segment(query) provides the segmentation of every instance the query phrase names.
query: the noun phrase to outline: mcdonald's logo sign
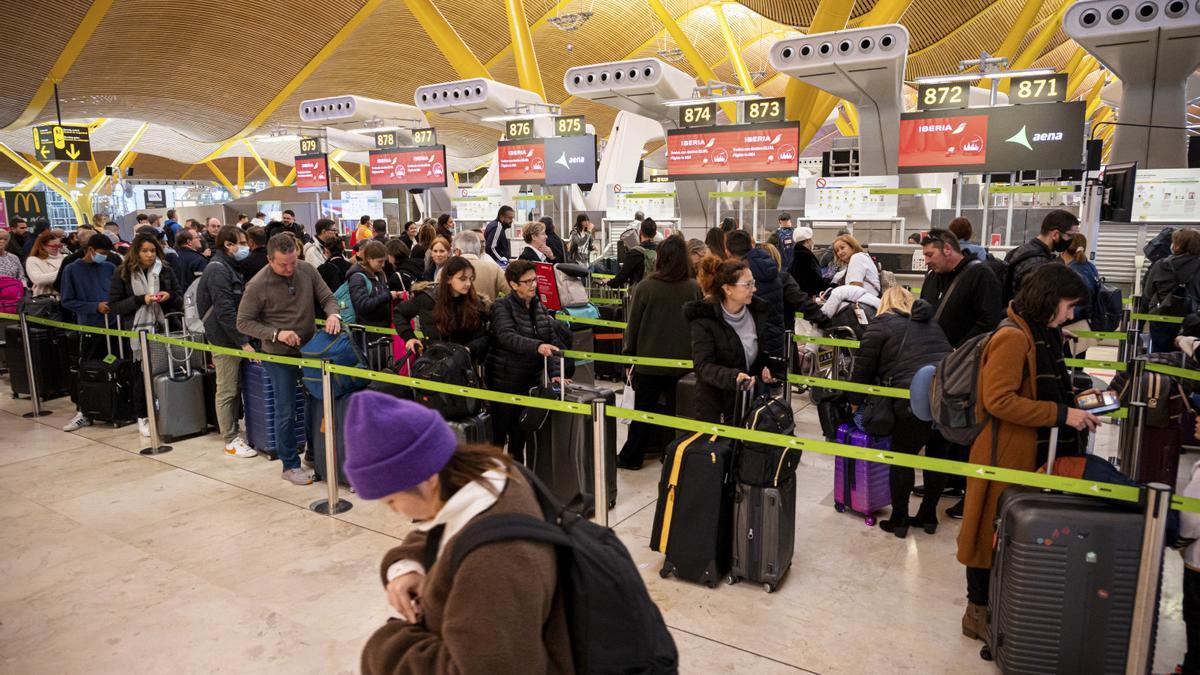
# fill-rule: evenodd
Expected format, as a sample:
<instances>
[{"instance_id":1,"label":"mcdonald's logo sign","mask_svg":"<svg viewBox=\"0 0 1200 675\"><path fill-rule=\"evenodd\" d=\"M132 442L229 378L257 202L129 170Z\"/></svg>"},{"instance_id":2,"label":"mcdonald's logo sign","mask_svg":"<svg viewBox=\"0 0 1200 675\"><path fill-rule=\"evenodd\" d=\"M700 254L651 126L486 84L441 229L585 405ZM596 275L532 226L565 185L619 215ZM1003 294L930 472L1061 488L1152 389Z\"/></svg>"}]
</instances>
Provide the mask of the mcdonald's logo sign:
<instances>
[{"instance_id":1,"label":"mcdonald's logo sign","mask_svg":"<svg viewBox=\"0 0 1200 675\"><path fill-rule=\"evenodd\" d=\"M44 192L36 191L9 191L4 193L4 200L7 219L10 223L18 216L29 220L48 217L47 199Z\"/></svg>"}]
</instances>

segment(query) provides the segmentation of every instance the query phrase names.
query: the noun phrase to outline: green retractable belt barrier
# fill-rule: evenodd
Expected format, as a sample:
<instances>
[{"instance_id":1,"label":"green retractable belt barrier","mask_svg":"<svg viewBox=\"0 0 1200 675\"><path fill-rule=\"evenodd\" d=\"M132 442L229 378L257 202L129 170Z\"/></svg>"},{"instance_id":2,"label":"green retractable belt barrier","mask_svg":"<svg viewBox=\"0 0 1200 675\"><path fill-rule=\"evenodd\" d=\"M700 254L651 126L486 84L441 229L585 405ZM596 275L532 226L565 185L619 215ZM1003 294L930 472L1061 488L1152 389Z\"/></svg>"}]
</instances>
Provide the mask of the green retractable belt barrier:
<instances>
[{"instance_id":1,"label":"green retractable belt barrier","mask_svg":"<svg viewBox=\"0 0 1200 675\"><path fill-rule=\"evenodd\" d=\"M1139 313L1130 313L1130 320L1177 324L1183 324L1184 317Z\"/></svg>"},{"instance_id":2,"label":"green retractable belt barrier","mask_svg":"<svg viewBox=\"0 0 1200 675\"><path fill-rule=\"evenodd\" d=\"M674 368L689 370L694 367L693 362L689 360L685 360L605 354L570 350L564 350L560 352L564 357L582 360L589 360L629 365L635 365Z\"/></svg>"},{"instance_id":3,"label":"green retractable belt barrier","mask_svg":"<svg viewBox=\"0 0 1200 675\"><path fill-rule=\"evenodd\" d=\"M861 343L857 340L837 338L797 335L792 338L795 342L800 343L856 349L860 347Z\"/></svg>"},{"instance_id":4,"label":"green retractable belt barrier","mask_svg":"<svg viewBox=\"0 0 1200 675\"><path fill-rule=\"evenodd\" d=\"M1126 372L1127 366L1124 362L1067 358L1063 361L1068 368L1091 368L1109 370L1120 372Z\"/></svg>"},{"instance_id":5,"label":"green retractable belt barrier","mask_svg":"<svg viewBox=\"0 0 1200 675\"><path fill-rule=\"evenodd\" d=\"M556 319L564 322L623 330L627 329L627 324L623 322L600 319L594 319L586 317L577 317L561 312L555 315Z\"/></svg>"}]
</instances>

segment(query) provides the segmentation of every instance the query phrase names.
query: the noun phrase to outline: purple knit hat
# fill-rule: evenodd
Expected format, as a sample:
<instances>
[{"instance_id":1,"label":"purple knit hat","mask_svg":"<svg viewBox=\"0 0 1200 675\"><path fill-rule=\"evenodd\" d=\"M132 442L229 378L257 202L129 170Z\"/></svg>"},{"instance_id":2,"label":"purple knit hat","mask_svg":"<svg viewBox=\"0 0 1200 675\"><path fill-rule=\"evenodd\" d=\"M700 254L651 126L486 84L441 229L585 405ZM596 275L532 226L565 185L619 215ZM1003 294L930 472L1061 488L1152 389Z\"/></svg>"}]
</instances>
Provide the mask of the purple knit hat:
<instances>
[{"instance_id":1,"label":"purple knit hat","mask_svg":"<svg viewBox=\"0 0 1200 675\"><path fill-rule=\"evenodd\" d=\"M414 402L399 399L393 396L369 390L363 390L352 395L346 412L344 437L346 456L343 470L360 497L373 500L414 487L439 472L446 464L456 449L458 441L453 431L438 412Z\"/></svg>"}]
</instances>

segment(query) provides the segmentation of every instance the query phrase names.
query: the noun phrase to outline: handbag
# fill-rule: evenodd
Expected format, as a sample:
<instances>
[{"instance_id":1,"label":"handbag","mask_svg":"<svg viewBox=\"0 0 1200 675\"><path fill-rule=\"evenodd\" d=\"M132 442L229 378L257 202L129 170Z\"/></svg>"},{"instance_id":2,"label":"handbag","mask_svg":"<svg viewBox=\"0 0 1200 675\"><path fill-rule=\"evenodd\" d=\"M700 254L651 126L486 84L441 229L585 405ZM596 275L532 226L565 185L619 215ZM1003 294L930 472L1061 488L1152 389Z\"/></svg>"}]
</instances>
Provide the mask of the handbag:
<instances>
[{"instance_id":1,"label":"handbag","mask_svg":"<svg viewBox=\"0 0 1200 675\"><path fill-rule=\"evenodd\" d=\"M620 391L617 397L616 404L619 407L631 410L635 410L635 391L632 382L633 367L631 366L627 375L624 388ZM630 420L622 418L617 420L619 424L629 424Z\"/></svg>"},{"instance_id":2,"label":"handbag","mask_svg":"<svg viewBox=\"0 0 1200 675\"><path fill-rule=\"evenodd\" d=\"M874 436L889 436L892 432L895 425L895 413L892 399L888 397L876 396L868 396L860 411L862 430ZM911 316L907 321L898 353L903 359L904 349L912 322ZM893 378L887 377L881 384L888 387L892 386Z\"/></svg>"}]
</instances>

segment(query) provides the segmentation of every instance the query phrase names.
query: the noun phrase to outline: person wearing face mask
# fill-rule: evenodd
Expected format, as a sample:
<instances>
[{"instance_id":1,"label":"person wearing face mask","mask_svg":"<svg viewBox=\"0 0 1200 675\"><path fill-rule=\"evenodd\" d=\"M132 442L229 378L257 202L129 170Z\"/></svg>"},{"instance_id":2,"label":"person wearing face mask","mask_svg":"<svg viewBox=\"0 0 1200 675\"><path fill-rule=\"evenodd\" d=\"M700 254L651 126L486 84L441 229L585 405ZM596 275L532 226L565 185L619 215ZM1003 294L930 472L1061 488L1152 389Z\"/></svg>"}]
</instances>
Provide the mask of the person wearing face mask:
<instances>
[{"instance_id":1,"label":"person wearing face mask","mask_svg":"<svg viewBox=\"0 0 1200 675\"><path fill-rule=\"evenodd\" d=\"M176 238L176 249L177 261L171 264L176 273L180 291L185 293L188 289L202 274L209 261L201 252L203 244L200 238L191 232L184 230L179 233ZM219 241L216 251L220 250Z\"/></svg>"},{"instance_id":2,"label":"person wearing face mask","mask_svg":"<svg viewBox=\"0 0 1200 675\"><path fill-rule=\"evenodd\" d=\"M1005 280L1003 280L1006 300L1014 298L1021 288L1023 279L1035 269L1048 263L1061 262L1060 254L1069 248L1074 235L1078 233L1079 221L1076 216L1067 211L1059 209L1051 212L1043 219L1038 236L1010 251L1004 260L1008 266Z\"/></svg>"},{"instance_id":3,"label":"person wearing face mask","mask_svg":"<svg viewBox=\"0 0 1200 675\"><path fill-rule=\"evenodd\" d=\"M246 233L237 225L227 225L220 229L217 236L217 248L197 283L197 309L204 322L206 341L217 346L251 352L256 351L249 337L237 329L237 314L243 292L245 280L238 263L249 257ZM242 458L253 457L258 453L239 436L241 358L214 353L212 357L216 375L215 403L219 430L224 441L224 450L227 455Z\"/></svg>"},{"instance_id":4,"label":"person wearing face mask","mask_svg":"<svg viewBox=\"0 0 1200 675\"><path fill-rule=\"evenodd\" d=\"M109 293L110 311L121 317L123 328L127 330L151 329L162 332L167 326L165 314L183 311L183 305L176 279L168 264L163 261L163 252L155 233L141 233L135 235L130 251L112 278ZM133 395L139 430L143 437L150 437L143 378L135 377ZM132 340L130 348L135 360L139 361L146 356L141 354L137 340Z\"/></svg>"},{"instance_id":5,"label":"person wearing face mask","mask_svg":"<svg viewBox=\"0 0 1200 675\"><path fill-rule=\"evenodd\" d=\"M446 264L437 284L415 293L411 299L397 305L393 313L393 322L399 335L404 339L408 350L420 350L423 346L412 327L412 318L419 318L419 324L426 340L451 342L464 346L470 351L473 360L477 365L484 360L490 338L486 326L487 311L474 288L476 273L472 262L460 256L453 256Z\"/></svg>"},{"instance_id":6,"label":"person wearing face mask","mask_svg":"<svg viewBox=\"0 0 1200 675\"><path fill-rule=\"evenodd\" d=\"M116 267L107 260L112 250L112 242L106 235L93 233L85 244L82 257L63 272L61 290L62 306L73 314L75 323L103 328L110 307L108 300L110 286ZM87 333L78 333L80 361L90 361L103 359L107 351L105 336ZM77 409L77 413L62 429L68 432L73 432L90 425L92 421Z\"/></svg>"},{"instance_id":7,"label":"person wearing face mask","mask_svg":"<svg viewBox=\"0 0 1200 675\"><path fill-rule=\"evenodd\" d=\"M56 294L53 284L66 257L63 253L63 238L55 231L47 229L38 235L26 260L26 271L32 286L32 292L34 296Z\"/></svg>"},{"instance_id":8,"label":"person wearing face mask","mask_svg":"<svg viewBox=\"0 0 1200 675\"><path fill-rule=\"evenodd\" d=\"M331 240L338 238L337 225L332 219L323 218L315 222L315 239L305 244L303 248L305 262L318 269L328 260L328 245Z\"/></svg>"},{"instance_id":9,"label":"person wearing face mask","mask_svg":"<svg viewBox=\"0 0 1200 675\"><path fill-rule=\"evenodd\" d=\"M990 418L971 446L970 463L1034 472L1048 461L1051 427L1059 428L1057 451L1059 457L1086 453L1086 431L1096 430L1100 419L1077 407L1070 373L1065 364L1061 326L1070 320L1075 305L1088 300L1088 290L1080 276L1064 265L1040 265L1026 275L1020 291L1008 308L1006 318L987 343L980 361L979 401ZM969 638L987 640L987 616L990 570L993 560L996 506L1007 484L968 477L961 529L958 538L957 560L966 566L968 606L962 621L962 633Z\"/></svg>"},{"instance_id":10,"label":"person wearing face mask","mask_svg":"<svg viewBox=\"0 0 1200 675\"><path fill-rule=\"evenodd\" d=\"M356 315L356 323L369 326L386 327L391 326L390 307L391 301L400 297L402 293L398 291L389 291L388 281L382 270L387 258L386 246L379 241L369 240L360 247L357 263L350 268L346 278L352 305Z\"/></svg>"}]
</instances>

